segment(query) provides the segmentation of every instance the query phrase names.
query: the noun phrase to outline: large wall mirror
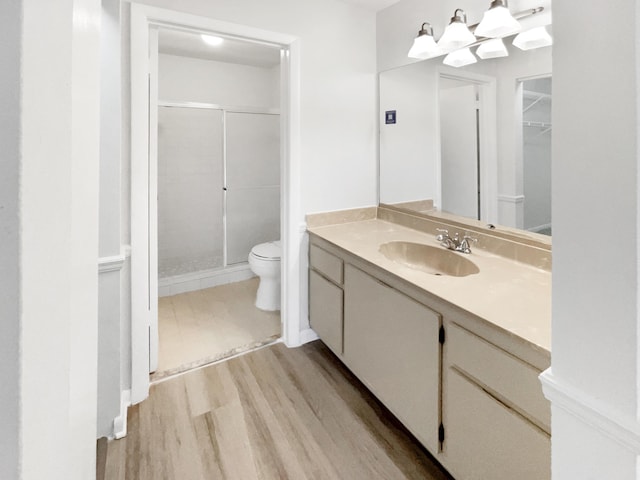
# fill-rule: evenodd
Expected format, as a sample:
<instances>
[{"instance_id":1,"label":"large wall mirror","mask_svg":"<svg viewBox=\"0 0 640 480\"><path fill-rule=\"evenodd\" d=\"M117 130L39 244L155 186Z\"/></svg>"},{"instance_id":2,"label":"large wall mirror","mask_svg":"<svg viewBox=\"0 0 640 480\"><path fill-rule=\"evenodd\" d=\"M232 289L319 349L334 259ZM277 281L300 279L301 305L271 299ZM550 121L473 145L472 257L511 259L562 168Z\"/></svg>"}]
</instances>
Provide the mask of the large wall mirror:
<instances>
[{"instance_id":1,"label":"large wall mirror","mask_svg":"<svg viewBox=\"0 0 640 480\"><path fill-rule=\"evenodd\" d=\"M461 68L443 67L441 57L422 61L380 73L380 203L421 212L436 210L490 224L546 235L551 234L551 59L551 47L522 51L514 47L509 44L509 57L486 60Z\"/></svg>"}]
</instances>

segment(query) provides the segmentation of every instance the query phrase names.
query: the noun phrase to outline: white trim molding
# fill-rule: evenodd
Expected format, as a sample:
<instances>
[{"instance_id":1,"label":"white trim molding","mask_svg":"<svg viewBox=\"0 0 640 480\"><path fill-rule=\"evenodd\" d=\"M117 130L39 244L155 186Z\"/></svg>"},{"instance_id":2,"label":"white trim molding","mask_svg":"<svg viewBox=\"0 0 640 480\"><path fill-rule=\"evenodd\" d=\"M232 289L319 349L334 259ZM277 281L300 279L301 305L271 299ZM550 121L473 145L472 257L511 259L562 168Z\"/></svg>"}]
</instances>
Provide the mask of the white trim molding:
<instances>
[{"instance_id":1,"label":"white trim molding","mask_svg":"<svg viewBox=\"0 0 640 480\"><path fill-rule=\"evenodd\" d=\"M128 244L121 247L121 252L119 255L104 257L100 257L98 260L98 269L99 273L104 273L109 272L118 271L122 270L126 261L131 255L131 248Z\"/></svg>"},{"instance_id":2,"label":"white trim molding","mask_svg":"<svg viewBox=\"0 0 640 480\"><path fill-rule=\"evenodd\" d=\"M524 203L525 198L524 195L515 195L499 194L498 197L498 201L500 202L516 204L520 204Z\"/></svg>"},{"instance_id":3,"label":"white trim molding","mask_svg":"<svg viewBox=\"0 0 640 480\"><path fill-rule=\"evenodd\" d=\"M100 274L108 272L119 271L123 268L126 258L123 254L114 256L106 257L102 257L98 259L98 270Z\"/></svg>"},{"instance_id":4,"label":"white trim molding","mask_svg":"<svg viewBox=\"0 0 640 480\"><path fill-rule=\"evenodd\" d=\"M604 403L554 376L551 367L539 376L545 397L550 401L555 408L561 409L595 430L633 452L640 455L640 425L634 417L612 409Z\"/></svg>"},{"instance_id":5,"label":"white trim molding","mask_svg":"<svg viewBox=\"0 0 640 480\"><path fill-rule=\"evenodd\" d=\"M114 419L113 426L113 438L120 439L126 436L127 432L127 422L128 408L131 404L131 390L125 390L121 392L121 404L120 415Z\"/></svg>"},{"instance_id":6,"label":"white trim molding","mask_svg":"<svg viewBox=\"0 0 640 480\"><path fill-rule=\"evenodd\" d=\"M134 405L148 397L149 385L149 371L153 366L157 327L157 200L156 189L157 185L156 140L155 134L157 97L153 95L155 86L154 78L149 83L149 73L153 72L154 62L149 57L151 52L157 53L157 48L150 49L153 44L152 27L165 25L198 33L212 33L241 38L247 41L270 44L281 48L280 100L281 148L281 216L282 264L282 304L283 338L287 345L300 343L300 291L303 280L299 267L301 251L298 223L302 217L300 207L301 122L300 118L301 92L300 84L301 52L300 38L291 35L160 8L132 2L130 24L131 85L131 241L133 253L131 259L131 332L132 338L131 353L131 400Z\"/></svg>"},{"instance_id":7,"label":"white trim molding","mask_svg":"<svg viewBox=\"0 0 640 480\"><path fill-rule=\"evenodd\" d=\"M303 345L310 342L317 340L320 338L314 330L310 328L309 328L302 330L300 333L300 344Z\"/></svg>"}]
</instances>

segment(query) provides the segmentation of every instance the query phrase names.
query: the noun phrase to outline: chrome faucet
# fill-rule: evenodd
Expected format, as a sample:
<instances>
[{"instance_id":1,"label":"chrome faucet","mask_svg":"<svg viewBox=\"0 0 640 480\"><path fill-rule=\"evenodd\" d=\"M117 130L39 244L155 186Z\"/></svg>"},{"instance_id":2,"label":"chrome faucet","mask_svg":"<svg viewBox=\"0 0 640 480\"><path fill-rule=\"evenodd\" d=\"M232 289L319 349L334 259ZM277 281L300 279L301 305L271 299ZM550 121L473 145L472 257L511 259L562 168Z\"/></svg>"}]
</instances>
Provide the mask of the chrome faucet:
<instances>
[{"instance_id":1,"label":"chrome faucet","mask_svg":"<svg viewBox=\"0 0 640 480\"><path fill-rule=\"evenodd\" d=\"M437 229L440 233L436 236L436 240L444 247L448 249L460 252L467 254L471 254L470 242L477 242L476 238L466 235L464 235L461 240L459 232L455 233L453 238L450 237L447 229Z\"/></svg>"}]
</instances>

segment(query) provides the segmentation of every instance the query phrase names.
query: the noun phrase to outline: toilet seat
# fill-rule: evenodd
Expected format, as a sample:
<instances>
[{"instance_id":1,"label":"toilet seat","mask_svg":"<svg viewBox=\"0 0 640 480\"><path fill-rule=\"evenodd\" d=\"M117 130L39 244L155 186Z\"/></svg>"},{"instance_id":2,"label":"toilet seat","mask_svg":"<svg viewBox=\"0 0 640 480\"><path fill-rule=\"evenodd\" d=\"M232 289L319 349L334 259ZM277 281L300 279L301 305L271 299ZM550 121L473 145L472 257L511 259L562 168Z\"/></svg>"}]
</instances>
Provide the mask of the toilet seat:
<instances>
[{"instance_id":1,"label":"toilet seat","mask_svg":"<svg viewBox=\"0 0 640 480\"><path fill-rule=\"evenodd\" d=\"M280 261L281 255L281 250L280 241L273 241L255 245L251 250L251 255L261 260L266 261Z\"/></svg>"}]
</instances>

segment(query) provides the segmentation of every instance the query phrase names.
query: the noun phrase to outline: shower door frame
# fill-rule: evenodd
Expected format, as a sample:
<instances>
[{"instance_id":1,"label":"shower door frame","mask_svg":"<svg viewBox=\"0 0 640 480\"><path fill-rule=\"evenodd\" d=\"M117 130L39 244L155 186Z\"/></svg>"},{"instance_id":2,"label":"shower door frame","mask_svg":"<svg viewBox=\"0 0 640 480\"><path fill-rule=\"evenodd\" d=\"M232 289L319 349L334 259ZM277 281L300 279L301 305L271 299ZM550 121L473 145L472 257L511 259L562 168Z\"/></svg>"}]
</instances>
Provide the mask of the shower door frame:
<instances>
[{"instance_id":1,"label":"shower door frame","mask_svg":"<svg viewBox=\"0 0 640 480\"><path fill-rule=\"evenodd\" d=\"M154 45L154 27L166 27L200 33L216 34L276 46L281 49L280 133L281 137L281 222L282 258L281 276L282 286L281 316L283 341L289 346L298 346L303 342L301 300L301 285L304 280L300 266L301 247L304 243L305 233L301 227L300 194L300 40L294 36L136 3L131 3L131 284L131 403L136 404L147 398L149 392L150 332L154 321L157 326L157 260L157 135L153 125L157 125L157 102L150 101L155 91L154 80L151 74L154 70L153 54L157 57L157 46L154 53L150 47Z\"/></svg>"},{"instance_id":2,"label":"shower door frame","mask_svg":"<svg viewBox=\"0 0 640 480\"><path fill-rule=\"evenodd\" d=\"M280 116L280 108L235 106L198 102L182 102L158 100L157 105L160 108L185 108L211 110L217 110L222 112L222 121L223 127L222 131L223 139L222 167L223 185L223 213L222 217L223 231L223 264L220 268L225 269L229 267L228 260L227 245L228 241L227 236L228 232L227 225L227 196L228 190L227 173L228 169L227 146L227 114L232 113L267 115Z\"/></svg>"}]
</instances>

